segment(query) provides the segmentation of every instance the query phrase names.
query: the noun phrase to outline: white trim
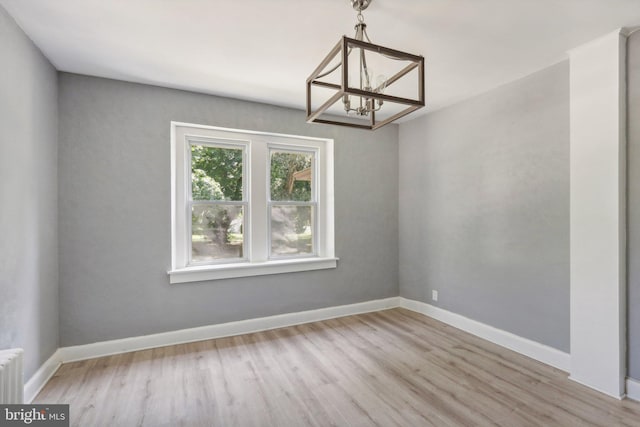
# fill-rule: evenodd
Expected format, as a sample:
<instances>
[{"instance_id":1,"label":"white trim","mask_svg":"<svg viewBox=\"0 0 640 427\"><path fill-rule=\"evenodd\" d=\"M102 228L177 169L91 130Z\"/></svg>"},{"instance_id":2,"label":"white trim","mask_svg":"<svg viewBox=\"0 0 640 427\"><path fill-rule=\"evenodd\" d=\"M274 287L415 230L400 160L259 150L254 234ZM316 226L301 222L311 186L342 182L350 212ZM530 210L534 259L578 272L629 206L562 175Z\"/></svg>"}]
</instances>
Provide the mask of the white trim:
<instances>
[{"instance_id":1,"label":"white trim","mask_svg":"<svg viewBox=\"0 0 640 427\"><path fill-rule=\"evenodd\" d=\"M55 373L61 364L76 361L171 345L186 343L256 332L324 320L400 307L423 314L486 340L567 372L570 367L570 355L561 351L426 303L399 297L392 297L384 299L265 317L167 332L156 334L60 348L46 361L26 383L24 389L24 402L30 404ZM626 397L640 401L640 382L631 378L626 378ZM585 384L591 388L609 395L611 394ZM612 395L618 399L623 396ZM570 377L572 381L580 382Z\"/></svg>"},{"instance_id":2,"label":"white trim","mask_svg":"<svg viewBox=\"0 0 640 427\"><path fill-rule=\"evenodd\" d=\"M390 298L306 311L245 320L193 328L136 337L100 342L84 345L59 348L60 358L64 363L152 348L251 333L340 317L399 307L398 296Z\"/></svg>"},{"instance_id":3,"label":"white trim","mask_svg":"<svg viewBox=\"0 0 640 427\"><path fill-rule=\"evenodd\" d=\"M627 329L626 272L626 157L627 138L626 131L626 42L625 31L619 29L573 50L570 53L570 267L570 323L571 379L618 398L625 395Z\"/></svg>"},{"instance_id":4,"label":"white trim","mask_svg":"<svg viewBox=\"0 0 640 427\"><path fill-rule=\"evenodd\" d=\"M336 268L338 259L334 257L330 258L303 258L279 260L275 260L259 263L231 263L216 265L196 266L173 270L168 272L171 284L232 278L286 273Z\"/></svg>"},{"instance_id":5,"label":"white trim","mask_svg":"<svg viewBox=\"0 0 640 427\"><path fill-rule=\"evenodd\" d=\"M382 299L346 305L238 321L155 334L60 348L47 360L25 385L25 402L31 402L61 364L76 361L171 345L186 343L256 332L324 320L400 307L420 313L472 334L486 340L562 370L569 371L570 363L570 355L556 349L425 303L400 297ZM640 400L640 382L627 378L627 393L630 398Z\"/></svg>"},{"instance_id":6,"label":"white trim","mask_svg":"<svg viewBox=\"0 0 640 427\"><path fill-rule=\"evenodd\" d=\"M175 121L171 121L172 128L175 126L180 126L205 130L210 130L224 132L236 133L240 132L246 134L272 137L290 139L299 139L322 142L327 140L326 138L306 136L307 135L298 135L279 133L241 129L196 124L185 122Z\"/></svg>"},{"instance_id":7,"label":"white trim","mask_svg":"<svg viewBox=\"0 0 640 427\"><path fill-rule=\"evenodd\" d=\"M625 38L629 37L632 34L640 29L640 27L633 29L633 27L620 27L612 31L583 44L567 50L567 54L570 56L578 54L578 55L595 47L596 48L604 43L608 42L612 36L621 36Z\"/></svg>"},{"instance_id":8,"label":"white trim","mask_svg":"<svg viewBox=\"0 0 640 427\"><path fill-rule=\"evenodd\" d=\"M337 266L334 249L333 139L294 136L171 122L171 231L172 259L169 274L170 283L211 280L333 268ZM190 202L190 141L210 141L215 147L227 143L244 147L243 185L244 190L242 203L245 207L244 248L244 260L237 259L217 263L191 264L190 215L186 207ZM314 255L306 257L304 263L292 258L283 259L277 258L269 259L270 235L270 224L268 212L269 178L269 147L292 151L302 151L314 153L314 223Z\"/></svg>"},{"instance_id":9,"label":"white trim","mask_svg":"<svg viewBox=\"0 0 640 427\"><path fill-rule=\"evenodd\" d=\"M251 213L248 192L249 185L246 183L251 180L250 155L250 141L241 139L219 138L208 138L186 134L183 155L185 160L184 167L186 177L192 177L192 145L197 145L230 150L240 150L242 155L242 200L193 200L191 180L186 181L186 190L184 194L180 191L176 192L178 199L184 196L185 205L178 211L177 220L181 225L176 224L176 229L179 234L184 233L186 242L184 248L178 245L177 252L186 260L185 268L202 264L193 260L193 255L190 249L193 244L192 237L192 223L191 216L194 205L209 206L218 205L225 206L241 206L243 214L242 226L245 241L251 242ZM224 261L225 262L248 261L249 257L245 256ZM205 264L212 265L211 261Z\"/></svg>"},{"instance_id":10,"label":"white trim","mask_svg":"<svg viewBox=\"0 0 640 427\"><path fill-rule=\"evenodd\" d=\"M640 401L640 381L631 378L627 378L626 381L626 396L630 399L637 400L635 401Z\"/></svg>"},{"instance_id":11,"label":"white trim","mask_svg":"<svg viewBox=\"0 0 640 427\"><path fill-rule=\"evenodd\" d=\"M626 393L613 393L606 390L593 385L571 375L568 375L568 379L583 386L587 387L591 389L609 396L618 400L622 400L626 397Z\"/></svg>"},{"instance_id":12,"label":"white trim","mask_svg":"<svg viewBox=\"0 0 640 427\"><path fill-rule=\"evenodd\" d=\"M324 240L319 231L323 229L319 223L318 219L323 220L325 216L318 213L322 208L322 204L318 201L323 198L319 197L319 190L320 184L317 179L318 171L323 169L319 166L321 160L320 147L313 147L267 143L267 175L265 179L267 186L266 194L267 198L267 252L269 260L288 259L294 258L299 255L290 256L273 254L272 236L272 211L274 206L281 205L309 207L311 209L312 227L312 253L302 255L303 257L316 256L320 253L325 253L322 248ZM273 152L296 154L306 154L311 156L311 196L309 201L283 201L271 199L271 170L272 164L271 160Z\"/></svg>"},{"instance_id":13,"label":"white trim","mask_svg":"<svg viewBox=\"0 0 640 427\"><path fill-rule=\"evenodd\" d=\"M570 356L569 354L548 346L482 323L432 305L422 302L399 297L400 303L400 307L423 314L491 342L567 372L569 371L570 365Z\"/></svg>"},{"instance_id":14,"label":"white trim","mask_svg":"<svg viewBox=\"0 0 640 427\"><path fill-rule=\"evenodd\" d=\"M62 352L58 348L50 358L45 361L26 383L24 387L24 400L25 404L30 404L37 395L52 377L60 366L64 361L62 358Z\"/></svg>"}]
</instances>

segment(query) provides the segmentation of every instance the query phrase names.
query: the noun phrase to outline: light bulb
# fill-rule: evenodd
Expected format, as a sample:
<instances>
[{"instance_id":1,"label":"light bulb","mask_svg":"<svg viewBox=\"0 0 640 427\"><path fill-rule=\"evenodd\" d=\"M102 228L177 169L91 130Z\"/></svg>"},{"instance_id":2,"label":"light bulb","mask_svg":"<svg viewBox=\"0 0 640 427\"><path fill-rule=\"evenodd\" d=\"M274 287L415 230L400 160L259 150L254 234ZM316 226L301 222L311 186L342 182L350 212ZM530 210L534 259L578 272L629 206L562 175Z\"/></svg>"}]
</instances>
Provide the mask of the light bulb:
<instances>
[{"instance_id":1,"label":"light bulb","mask_svg":"<svg viewBox=\"0 0 640 427\"><path fill-rule=\"evenodd\" d=\"M381 74L376 77L376 92L379 93L384 93L384 92L386 88L387 80L385 75Z\"/></svg>"},{"instance_id":2,"label":"light bulb","mask_svg":"<svg viewBox=\"0 0 640 427\"><path fill-rule=\"evenodd\" d=\"M344 107L344 108L347 113L351 110L351 106L350 99L349 95L345 94L344 96L343 94L343 100L342 100Z\"/></svg>"},{"instance_id":3,"label":"light bulb","mask_svg":"<svg viewBox=\"0 0 640 427\"><path fill-rule=\"evenodd\" d=\"M361 88L365 90L370 90L371 88L373 78L373 74L371 70L369 69L364 69L364 67L361 71Z\"/></svg>"}]
</instances>

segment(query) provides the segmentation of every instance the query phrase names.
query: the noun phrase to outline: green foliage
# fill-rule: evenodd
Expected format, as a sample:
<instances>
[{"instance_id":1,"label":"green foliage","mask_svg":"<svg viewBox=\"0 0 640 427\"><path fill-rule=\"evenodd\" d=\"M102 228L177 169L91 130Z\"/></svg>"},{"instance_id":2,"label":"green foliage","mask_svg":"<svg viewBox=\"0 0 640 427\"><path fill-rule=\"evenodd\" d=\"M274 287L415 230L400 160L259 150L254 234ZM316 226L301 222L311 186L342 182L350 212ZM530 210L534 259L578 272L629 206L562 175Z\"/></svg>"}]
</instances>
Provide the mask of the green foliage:
<instances>
[{"instance_id":1,"label":"green foliage","mask_svg":"<svg viewBox=\"0 0 640 427\"><path fill-rule=\"evenodd\" d=\"M200 169L194 169L192 172L192 194L193 200L224 200L224 194L220 185L212 178L206 174L206 172Z\"/></svg>"},{"instance_id":2,"label":"green foliage","mask_svg":"<svg viewBox=\"0 0 640 427\"><path fill-rule=\"evenodd\" d=\"M235 149L212 147L201 145L191 145L192 165L192 191L194 200L219 200L238 201L242 200L242 172L243 154L241 149ZM195 195L210 196L197 199Z\"/></svg>"},{"instance_id":3,"label":"green foliage","mask_svg":"<svg viewBox=\"0 0 640 427\"><path fill-rule=\"evenodd\" d=\"M311 181L294 180L294 174L305 170L312 167L312 156L309 154L304 154L285 152L273 152L271 156L271 200L278 201L311 201Z\"/></svg>"}]
</instances>

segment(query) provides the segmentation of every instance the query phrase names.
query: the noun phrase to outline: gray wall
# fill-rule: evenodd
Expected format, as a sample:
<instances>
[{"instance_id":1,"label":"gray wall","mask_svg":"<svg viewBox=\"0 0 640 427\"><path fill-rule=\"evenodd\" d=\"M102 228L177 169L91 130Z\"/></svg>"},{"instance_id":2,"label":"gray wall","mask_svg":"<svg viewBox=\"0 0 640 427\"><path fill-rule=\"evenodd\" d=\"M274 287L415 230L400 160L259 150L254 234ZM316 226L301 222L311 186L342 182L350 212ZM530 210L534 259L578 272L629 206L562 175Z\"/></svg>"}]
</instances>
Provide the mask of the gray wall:
<instances>
[{"instance_id":1,"label":"gray wall","mask_svg":"<svg viewBox=\"0 0 640 427\"><path fill-rule=\"evenodd\" d=\"M628 279L629 286L628 297L628 315L629 319L628 330L629 339L628 344L628 360L629 366L628 375L640 381L640 32L633 33L628 41L628 124L629 128L628 167Z\"/></svg>"},{"instance_id":2,"label":"gray wall","mask_svg":"<svg viewBox=\"0 0 640 427\"><path fill-rule=\"evenodd\" d=\"M471 99L404 124L400 128L399 206L400 236L399 281L401 296L430 303L462 315L564 351L569 351L569 63L563 62L524 78ZM431 290L439 290L439 302L431 302Z\"/></svg>"},{"instance_id":3,"label":"gray wall","mask_svg":"<svg viewBox=\"0 0 640 427\"><path fill-rule=\"evenodd\" d=\"M371 132L321 125L307 125L301 111L163 88L62 73L59 80L60 148L59 200L61 345L66 346L120 338L389 297L398 295L398 205L398 132L396 124ZM172 120L225 127L335 138L335 210L337 269L185 284L169 285L167 271L170 267L170 124Z\"/></svg>"},{"instance_id":4,"label":"gray wall","mask_svg":"<svg viewBox=\"0 0 640 427\"><path fill-rule=\"evenodd\" d=\"M25 351L25 377L29 378L46 359L58 348L58 298L57 179L57 72L1 6L0 8L0 205L0 328L0 349L22 347Z\"/></svg>"}]
</instances>

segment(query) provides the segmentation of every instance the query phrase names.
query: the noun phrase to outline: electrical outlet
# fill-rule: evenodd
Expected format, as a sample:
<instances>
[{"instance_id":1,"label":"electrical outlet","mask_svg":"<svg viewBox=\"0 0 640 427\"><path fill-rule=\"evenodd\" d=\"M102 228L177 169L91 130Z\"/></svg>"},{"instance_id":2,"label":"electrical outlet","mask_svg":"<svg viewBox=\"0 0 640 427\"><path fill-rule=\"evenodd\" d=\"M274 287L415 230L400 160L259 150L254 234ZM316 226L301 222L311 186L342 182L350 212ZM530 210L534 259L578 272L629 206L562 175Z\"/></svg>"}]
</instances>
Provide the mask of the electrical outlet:
<instances>
[{"instance_id":1,"label":"electrical outlet","mask_svg":"<svg viewBox=\"0 0 640 427\"><path fill-rule=\"evenodd\" d=\"M438 291L436 290L432 290L432 300L434 301L438 301Z\"/></svg>"}]
</instances>

